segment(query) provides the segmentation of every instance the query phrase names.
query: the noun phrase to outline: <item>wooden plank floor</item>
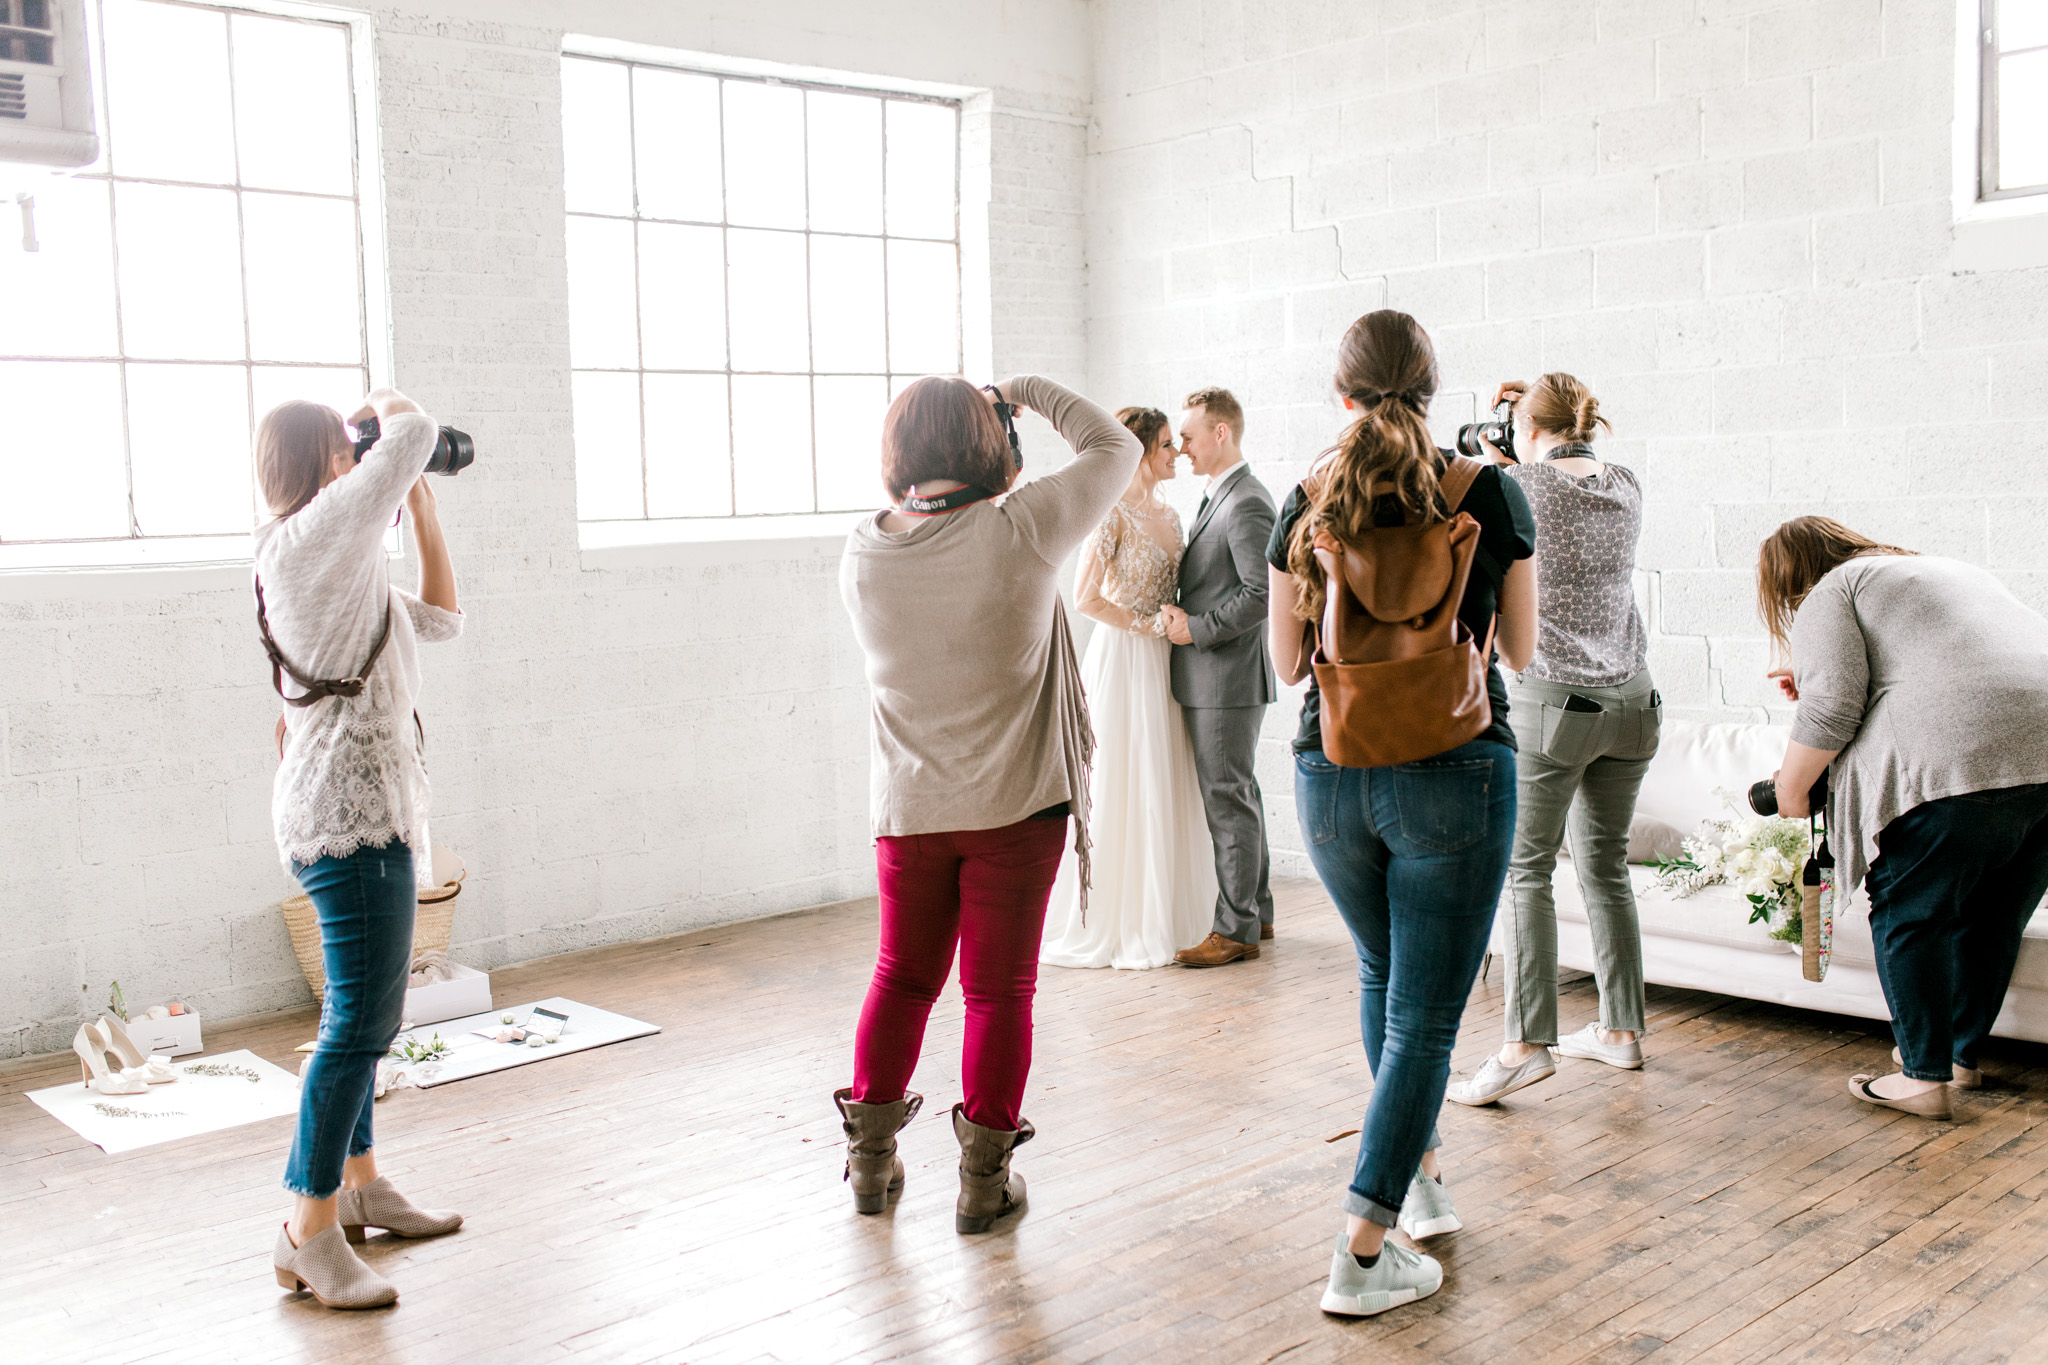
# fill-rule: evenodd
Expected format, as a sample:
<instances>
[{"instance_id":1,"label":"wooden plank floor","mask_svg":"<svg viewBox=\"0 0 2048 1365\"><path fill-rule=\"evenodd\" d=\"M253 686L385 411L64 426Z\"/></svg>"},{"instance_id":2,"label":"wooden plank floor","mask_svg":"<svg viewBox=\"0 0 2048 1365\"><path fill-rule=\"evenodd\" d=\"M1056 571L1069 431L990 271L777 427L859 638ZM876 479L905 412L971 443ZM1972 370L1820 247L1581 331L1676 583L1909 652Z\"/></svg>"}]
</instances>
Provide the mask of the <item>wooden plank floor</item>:
<instances>
[{"instance_id":1,"label":"wooden plank floor","mask_svg":"<svg viewBox=\"0 0 2048 1365\"><path fill-rule=\"evenodd\" d=\"M500 1004L557 993L661 1023L661 1036L380 1102L378 1154L401 1188L470 1216L460 1235L416 1244L375 1238L366 1253L404 1295L390 1312L338 1314L278 1291L268 1271L289 1122L281 1119L115 1157L100 1154L20 1096L77 1072L61 1058L0 1069L0 1217L11 1266L0 1287L7 1361L307 1360L640 1362L1070 1361L1841 1362L2048 1360L2048 1049L1999 1044L1988 1062L1989 1083L1948 1126L1860 1108L1843 1094L1851 1070L1883 1070L1889 1038L1856 1022L1653 987L1649 1067L1636 1075L1567 1060L1555 1078L1488 1111L1446 1107L1446 1167L1467 1231L1433 1241L1447 1281L1435 1298L1363 1323L1327 1318L1316 1308L1369 1081L1356 1034L1354 962L1337 918L1313 882L1281 887L1280 936L1260 962L1204 972L1045 972L1029 1112L1041 1136L1020 1155L1033 1206L1013 1231L962 1239L951 1230L955 1150L943 1115L958 1098L958 992L941 1001L916 1082L928 1103L903 1138L910 1187L892 1215L857 1217L840 1182L842 1140L828 1096L850 1073L850 1033L871 958L871 901L550 960L496 974ZM246 1046L286 1065L314 1024L309 1010L209 1035L213 1051ZM1499 1038L1499 976L1475 989L1455 1065L1467 1072ZM1590 982L1566 985L1565 1028L1592 1016Z\"/></svg>"}]
</instances>

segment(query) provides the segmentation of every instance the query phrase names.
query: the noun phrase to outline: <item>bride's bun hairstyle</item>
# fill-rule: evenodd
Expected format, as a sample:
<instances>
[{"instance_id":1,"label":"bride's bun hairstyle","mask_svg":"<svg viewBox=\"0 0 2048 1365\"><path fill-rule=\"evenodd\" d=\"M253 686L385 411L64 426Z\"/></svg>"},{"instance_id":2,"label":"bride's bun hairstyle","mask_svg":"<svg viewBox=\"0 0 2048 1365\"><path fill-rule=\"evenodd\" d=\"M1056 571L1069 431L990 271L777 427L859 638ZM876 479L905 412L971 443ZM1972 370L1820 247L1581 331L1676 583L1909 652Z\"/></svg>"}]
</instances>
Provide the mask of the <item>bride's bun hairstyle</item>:
<instances>
[{"instance_id":1,"label":"bride's bun hairstyle","mask_svg":"<svg viewBox=\"0 0 2048 1365\"><path fill-rule=\"evenodd\" d=\"M1372 525L1372 504L1378 496L1393 496L1408 514L1423 522L1442 520L1446 511L1438 484L1435 448L1424 421L1439 382L1433 344L1422 327L1408 313L1381 309L1356 319L1340 342L1334 387L1359 413L1336 444L1321 454L1304 485L1309 505L1290 537L1287 561L1296 586L1295 613L1305 620L1321 617L1325 578L1312 553L1317 530L1327 526L1341 539L1355 538Z\"/></svg>"},{"instance_id":2,"label":"bride's bun hairstyle","mask_svg":"<svg viewBox=\"0 0 2048 1365\"><path fill-rule=\"evenodd\" d=\"M1169 426L1170 420L1164 412L1150 407L1133 406L1120 409L1115 413L1116 419L1137 437L1144 452L1149 455L1156 445L1159 434Z\"/></svg>"},{"instance_id":3,"label":"bride's bun hairstyle","mask_svg":"<svg viewBox=\"0 0 2048 1365\"><path fill-rule=\"evenodd\" d=\"M982 391L958 377L924 377L904 388L888 409L882 428L881 469L883 482L893 502L900 502L915 485L934 479L950 479L999 493L1007 490L1013 477L1009 443L1001 422Z\"/></svg>"},{"instance_id":4,"label":"bride's bun hairstyle","mask_svg":"<svg viewBox=\"0 0 2048 1365\"><path fill-rule=\"evenodd\" d=\"M1584 383L1570 374L1554 372L1542 375L1529 389L1519 404L1534 429L1551 433L1567 441L1584 442L1593 440L1596 425L1612 430L1611 424L1599 414L1599 402Z\"/></svg>"}]
</instances>

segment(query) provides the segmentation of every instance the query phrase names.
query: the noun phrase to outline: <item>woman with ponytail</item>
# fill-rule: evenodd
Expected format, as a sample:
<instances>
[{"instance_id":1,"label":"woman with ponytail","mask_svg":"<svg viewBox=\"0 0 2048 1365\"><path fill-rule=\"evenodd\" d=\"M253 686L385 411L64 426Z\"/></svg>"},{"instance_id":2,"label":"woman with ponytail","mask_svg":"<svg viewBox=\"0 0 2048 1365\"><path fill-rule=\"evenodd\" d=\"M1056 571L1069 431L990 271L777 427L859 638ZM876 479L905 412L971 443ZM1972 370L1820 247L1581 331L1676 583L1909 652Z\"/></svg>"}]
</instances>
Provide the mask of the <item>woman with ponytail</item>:
<instances>
[{"instance_id":1,"label":"woman with ponytail","mask_svg":"<svg viewBox=\"0 0 2048 1365\"><path fill-rule=\"evenodd\" d=\"M1646 665L1647 635L1633 596L1633 573L1642 520L1642 492L1632 469L1599 459L1590 443L1605 421L1588 386L1569 374L1549 373L1531 383L1502 383L1494 401L1514 404L1513 455L1496 451L1496 461L1526 494L1536 514L1538 554L1544 566L1536 653L1509 691L1519 741L1518 822L1510 875L1511 911L1503 924L1505 1044L1468 1080L1452 1085L1449 1099L1482 1106L1556 1073L1554 1055L1599 1061L1625 1070L1641 1068L1645 1005L1640 929L1628 864L1629 833L1640 788L1659 743L1661 703ZM1556 911L1551 880L1567 832L1593 946L1601 1016L1561 1039L1558 1030Z\"/></svg>"},{"instance_id":2,"label":"woman with ponytail","mask_svg":"<svg viewBox=\"0 0 2048 1365\"><path fill-rule=\"evenodd\" d=\"M1436 1292L1443 1277L1438 1262L1385 1238L1395 1225L1417 1240L1461 1228L1444 1185L1433 1121L1444 1095L1457 1028L1484 954L1507 867L1516 817L1515 746L1505 687L1490 658L1484 662L1490 717L1477 737L1417 761L1372 768L1341 767L1325 756L1318 686L1310 682L1295 743L1297 808L1310 857L1354 940L1360 967L1361 1033L1375 1084L1362 1127L1356 1167L1343 1203L1349 1222L1334 1251L1323 1309L1355 1317L1375 1314ZM1434 447L1424 421L1438 380L1432 342L1412 316L1384 309L1356 320L1340 344L1335 388L1354 422L1284 502L1270 546L1270 635L1274 667L1290 684L1309 676L1327 588L1313 546L1319 531L1349 543L1377 527L1439 524L1459 515L1477 522L1477 551L1455 614L1473 642L1489 640L1511 669L1526 666L1536 640L1535 526L1525 496L1498 468L1458 466L1453 485L1470 485L1453 508L1440 485L1458 457Z\"/></svg>"}]
</instances>

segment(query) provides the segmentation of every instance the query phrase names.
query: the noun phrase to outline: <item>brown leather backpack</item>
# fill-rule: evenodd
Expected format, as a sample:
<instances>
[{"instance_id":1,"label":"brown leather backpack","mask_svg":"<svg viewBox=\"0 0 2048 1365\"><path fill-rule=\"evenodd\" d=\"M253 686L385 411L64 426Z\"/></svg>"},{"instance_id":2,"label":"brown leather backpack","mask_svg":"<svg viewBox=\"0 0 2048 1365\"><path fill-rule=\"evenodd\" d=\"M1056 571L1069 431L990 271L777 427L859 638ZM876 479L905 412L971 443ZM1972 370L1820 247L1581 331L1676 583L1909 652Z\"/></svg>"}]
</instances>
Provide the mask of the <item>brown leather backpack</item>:
<instances>
[{"instance_id":1,"label":"brown leather backpack","mask_svg":"<svg viewBox=\"0 0 2048 1365\"><path fill-rule=\"evenodd\" d=\"M1323 752L1329 760L1344 767L1381 767L1429 758L1480 736L1491 723L1488 677L1493 627L1480 642L1457 616L1479 546L1480 524L1459 508L1483 465L1477 461L1454 455L1439 478L1449 518L1433 523L1370 528L1356 542L1340 541L1327 527L1317 530L1312 549L1326 579L1326 600L1312 664L1320 691Z\"/></svg>"}]
</instances>

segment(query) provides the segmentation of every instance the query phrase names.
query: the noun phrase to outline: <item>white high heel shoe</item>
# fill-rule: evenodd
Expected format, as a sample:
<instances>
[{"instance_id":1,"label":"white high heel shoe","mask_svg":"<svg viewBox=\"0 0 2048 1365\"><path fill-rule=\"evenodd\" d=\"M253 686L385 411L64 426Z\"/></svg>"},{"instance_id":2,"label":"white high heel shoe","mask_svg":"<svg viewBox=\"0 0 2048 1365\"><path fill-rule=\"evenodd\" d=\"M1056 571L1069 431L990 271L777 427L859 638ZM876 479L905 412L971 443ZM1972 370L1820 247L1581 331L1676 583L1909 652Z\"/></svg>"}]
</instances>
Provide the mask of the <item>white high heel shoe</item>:
<instances>
[{"instance_id":1,"label":"white high heel shoe","mask_svg":"<svg viewBox=\"0 0 2048 1365\"><path fill-rule=\"evenodd\" d=\"M156 1057L142 1050L121 1022L110 1016L101 1016L96 1027L109 1040L110 1050L121 1063L124 1072L153 1085L178 1081L180 1074L167 1058Z\"/></svg>"},{"instance_id":2,"label":"white high heel shoe","mask_svg":"<svg viewBox=\"0 0 2048 1365\"><path fill-rule=\"evenodd\" d=\"M74 1050L80 1058L84 1083L93 1090L106 1095L129 1095L145 1093L149 1087L143 1079L106 1066L111 1044L95 1024L83 1024L74 1037Z\"/></svg>"}]
</instances>

